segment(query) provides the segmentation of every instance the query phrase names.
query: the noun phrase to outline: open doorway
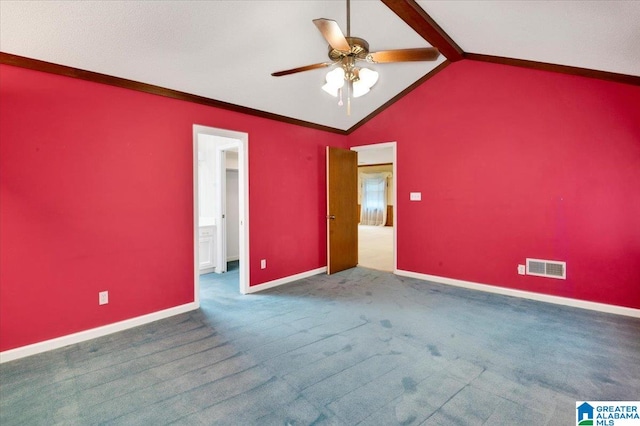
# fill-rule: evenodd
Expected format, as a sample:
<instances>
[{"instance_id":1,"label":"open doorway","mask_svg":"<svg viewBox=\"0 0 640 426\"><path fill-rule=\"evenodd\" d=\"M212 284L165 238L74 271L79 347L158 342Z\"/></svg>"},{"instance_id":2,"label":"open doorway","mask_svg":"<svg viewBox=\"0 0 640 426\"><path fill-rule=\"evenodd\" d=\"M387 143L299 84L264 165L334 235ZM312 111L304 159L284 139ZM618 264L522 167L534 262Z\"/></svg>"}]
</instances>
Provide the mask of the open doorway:
<instances>
[{"instance_id":1,"label":"open doorway","mask_svg":"<svg viewBox=\"0 0 640 426\"><path fill-rule=\"evenodd\" d=\"M238 160L238 153L236 148L225 152L225 178L226 178L224 199L226 208L226 238L225 257L224 261L227 268L226 272L231 273L239 270L239 261L240 257L239 248L240 223L239 218L239 183Z\"/></svg>"},{"instance_id":2,"label":"open doorway","mask_svg":"<svg viewBox=\"0 0 640 426\"><path fill-rule=\"evenodd\" d=\"M247 292L249 284L248 251L248 135L244 133L194 125L193 135L194 139L194 291L195 302L200 306L201 283L209 285L213 282L236 286L243 295Z\"/></svg>"},{"instance_id":3,"label":"open doorway","mask_svg":"<svg viewBox=\"0 0 640 426\"><path fill-rule=\"evenodd\" d=\"M369 268L392 272L397 269L396 254L396 227L397 223L396 206L396 142L391 142L362 146L352 147L351 149L358 152L358 208L360 221L358 227L358 265Z\"/></svg>"}]
</instances>

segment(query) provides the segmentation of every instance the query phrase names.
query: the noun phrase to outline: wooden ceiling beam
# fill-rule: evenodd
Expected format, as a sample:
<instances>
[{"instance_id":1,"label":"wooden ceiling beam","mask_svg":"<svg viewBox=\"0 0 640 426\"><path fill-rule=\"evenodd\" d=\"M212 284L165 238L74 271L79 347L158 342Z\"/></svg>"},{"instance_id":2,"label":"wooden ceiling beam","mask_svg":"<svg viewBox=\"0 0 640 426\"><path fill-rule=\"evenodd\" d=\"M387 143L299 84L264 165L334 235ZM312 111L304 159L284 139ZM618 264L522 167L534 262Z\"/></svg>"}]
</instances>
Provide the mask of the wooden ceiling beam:
<instances>
[{"instance_id":1,"label":"wooden ceiling beam","mask_svg":"<svg viewBox=\"0 0 640 426\"><path fill-rule=\"evenodd\" d=\"M417 4L415 0L380 0L408 25L413 29L429 43L436 48L451 62L455 62L464 58L464 52L434 20Z\"/></svg>"}]
</instances>

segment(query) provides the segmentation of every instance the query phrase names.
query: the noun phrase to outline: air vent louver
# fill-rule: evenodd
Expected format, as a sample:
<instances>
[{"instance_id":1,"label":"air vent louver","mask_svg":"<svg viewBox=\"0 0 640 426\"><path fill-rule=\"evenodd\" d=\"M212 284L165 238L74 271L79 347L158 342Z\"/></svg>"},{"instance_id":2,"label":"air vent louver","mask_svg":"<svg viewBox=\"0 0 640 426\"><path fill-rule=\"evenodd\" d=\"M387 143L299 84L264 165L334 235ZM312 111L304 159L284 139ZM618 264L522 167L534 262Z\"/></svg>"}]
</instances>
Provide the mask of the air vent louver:
<instances>
[{"instance_id":1,"label":"air vent louver","mask_svg":"<svg viewBox=\"0 0 640 426\"><path fill-rule=\"evenodd\" d=\"M529 275L540 276L559 279L566 279L566 262L554 261L549 260L531 259L527 258L526 261L527 274Z\"/></svg>"}]
</instances>

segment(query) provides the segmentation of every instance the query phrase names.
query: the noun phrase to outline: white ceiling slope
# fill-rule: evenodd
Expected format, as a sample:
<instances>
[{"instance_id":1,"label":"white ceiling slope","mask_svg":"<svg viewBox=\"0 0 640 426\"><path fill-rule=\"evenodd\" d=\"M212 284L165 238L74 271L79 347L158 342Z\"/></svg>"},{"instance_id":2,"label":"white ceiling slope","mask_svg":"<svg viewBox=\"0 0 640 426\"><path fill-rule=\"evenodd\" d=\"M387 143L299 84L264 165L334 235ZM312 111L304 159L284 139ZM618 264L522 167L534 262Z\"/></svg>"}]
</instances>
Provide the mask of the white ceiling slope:
<instances>
[{"instance_id":1,"label":"white ceiling slope","mask_svg":"<svg viewBox=\"0 0 640 426\"><path fill-rule=\"evenodd\" d=\"M579 1L575 0L537 0L517 1L491 0L479 1L465 0L447 1L417 0L419 4L465 52L542 62L631 75L640 76L640 0Z\"/></svg>"},{"instance_id":2,"label":"white ceiling slope","mask_svg":"<svg viewBox=\"0 0 640 426\"><path fill-rule=\"evenodd\" d=\"M311 21L316 18L335 19L346 32L346 9L344 1L273 0L233 1L0 1L0 51L146 83L343 130L350 128L445 60L442 55L436 62L366 65L380 72L380 79L370 93L353 101L351 116L321 89L326 71L322 69L276 78L271 72L327 61L327 44ZM422 1L417 2L464 51L560 64L633 75L640 75L640 1ZM351 34L368 40L372 51L391 49L429 47L428 43L378 0L352 0Z\"/></svg>"}]
</instances>

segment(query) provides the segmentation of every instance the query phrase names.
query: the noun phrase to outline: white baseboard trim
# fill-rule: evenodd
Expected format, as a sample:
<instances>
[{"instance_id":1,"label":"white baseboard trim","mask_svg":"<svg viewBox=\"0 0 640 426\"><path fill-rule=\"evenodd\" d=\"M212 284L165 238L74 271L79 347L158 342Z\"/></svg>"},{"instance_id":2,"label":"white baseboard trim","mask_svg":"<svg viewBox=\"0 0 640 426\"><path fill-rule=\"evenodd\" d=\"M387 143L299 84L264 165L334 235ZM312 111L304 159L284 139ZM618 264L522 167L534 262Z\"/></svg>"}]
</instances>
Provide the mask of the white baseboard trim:
<instances>
[{"instance_id":1,"label":"white baseboard trim","mask_svg":"<svg viewBox=\"0 0 640 426\"><path fill-rule=\"evenodd\" d=\"M636 318L640 318L640 309L619 306L587 301L569 298L507 288L484 284L461 280L431 275L402 270L396 270L395 274L402 276L470 289L533 300L549 303L574 307L596 311L627 316Z\"/></svg>"},{"instance_id":2,"label":"white baseboard trim","mask_svg":"<svg viewBox=\"0 0 640 426\"><path fill-rule=\"evenodd\" d=\"M0 363L7 362L74 344L100 337L156 321L162 319L194 310L200 306L195 302L186 304L122 321L52 339L1 352L0 353Z\"/></svg>"},{"instance_id":3,"label":"white baseboard trim","mask_svg":"<svg viewBox=\"0 0 640 426\"><path fill-rule=\"evenodd\" d=\"M307 271L278 279L249 287L246 294L254 293L285 284L309 277L327 272L327 266Z\"/></svg>"}]
</instances>

